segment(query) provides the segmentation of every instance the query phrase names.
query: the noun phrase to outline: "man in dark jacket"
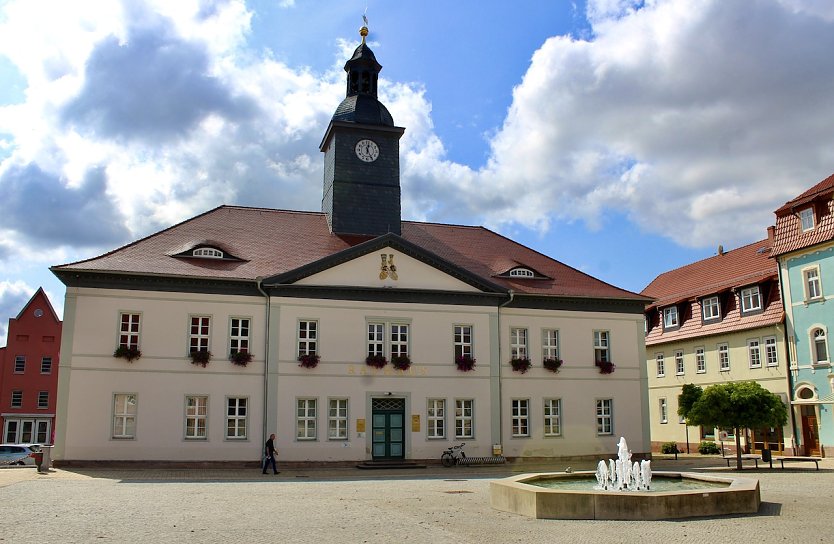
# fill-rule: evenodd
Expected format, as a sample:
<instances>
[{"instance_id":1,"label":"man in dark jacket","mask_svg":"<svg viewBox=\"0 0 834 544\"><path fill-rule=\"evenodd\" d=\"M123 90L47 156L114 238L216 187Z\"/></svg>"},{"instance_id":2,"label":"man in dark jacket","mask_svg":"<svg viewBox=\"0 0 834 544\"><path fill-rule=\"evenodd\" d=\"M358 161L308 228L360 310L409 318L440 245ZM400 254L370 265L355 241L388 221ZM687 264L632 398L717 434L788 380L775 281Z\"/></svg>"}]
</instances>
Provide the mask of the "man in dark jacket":
<instances>
[{"instance_id":1,"label":"man in dark jacket","mask_svg":"<svg viewBox=\"0 0 834 544\"><path fill-rule=\"evenodd\" d=\"M267 468L271 461L272 468L274 474L280 474L276 467L275 455L276 451L274 445L274 440L276 436L273 432L269 437L265 444L264 453L264 458L263 462L262 469L263 474L267 474Z\"/></svg>"}]
</instances>

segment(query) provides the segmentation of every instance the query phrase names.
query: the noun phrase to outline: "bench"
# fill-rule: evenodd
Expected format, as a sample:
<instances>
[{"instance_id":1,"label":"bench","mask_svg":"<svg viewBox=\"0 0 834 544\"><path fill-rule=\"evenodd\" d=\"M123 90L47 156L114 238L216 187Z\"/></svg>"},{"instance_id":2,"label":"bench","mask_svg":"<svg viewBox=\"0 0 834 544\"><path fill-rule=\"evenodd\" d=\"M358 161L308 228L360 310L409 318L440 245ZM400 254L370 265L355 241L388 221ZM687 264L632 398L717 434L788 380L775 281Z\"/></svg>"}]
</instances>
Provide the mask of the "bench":
<instances>
[{"instance_id":1,"label":"bench","mask_svg":"<svg viewBox=\"0 0 834 544\"><path fill-rule=\"evenodd\" d=\"M816 465L816 470L819 470L819 461L823 459L820 457L798 456L776 456L772 459L780 462L782 470L784 467L784 462L812 462Z\"/></svg>"},{"instance_id":2,"label":"bench","mask_svg":"<svg viewBox=\"0 0 834 544\"><path fill-rule=\"evenodd\" d=\"M758 461L761 460L761 456L754 454L742 454L741 457L742 462L746 460L753 460L757 469L758 467ZM724 455L722 459L725 459L729 468L731 461L736 461L737 457L736 455Z\"/></svg>"}]
</instances>

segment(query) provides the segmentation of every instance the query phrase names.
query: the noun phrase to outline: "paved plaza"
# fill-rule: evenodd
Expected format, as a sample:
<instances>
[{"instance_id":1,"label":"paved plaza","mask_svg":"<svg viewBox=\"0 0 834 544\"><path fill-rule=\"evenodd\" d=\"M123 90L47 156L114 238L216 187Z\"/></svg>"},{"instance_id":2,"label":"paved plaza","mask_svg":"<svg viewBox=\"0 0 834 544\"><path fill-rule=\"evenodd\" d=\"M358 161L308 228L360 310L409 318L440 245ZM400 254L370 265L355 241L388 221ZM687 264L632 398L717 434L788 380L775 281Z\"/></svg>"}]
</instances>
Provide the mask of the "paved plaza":
<instances>
[{"instance_id":1,"label":"paved plaza","mask_svg":"<svg viewBox=\"0 0 834 544\"><path fill-rule=\"evenodd\" d=\"M285 469L278 475L262 475L259 470L71 469L39 474L32 468L0 468L0 543L24 544L109 542L290 543L442 543L585 542L803 542L834 542L830 508L834 478L834 460L824 459L817 472L810 463L787 468L745 468L742 475L760 479L762 505L758 514L653 522L537 520L491 509L488 481L522 472L561 471L567 467L537 464L382 471L364 471L356 469ZM679 459L654 459L654 470L691 470L722 474L739 474L720 459L686 456ZM592 463L573 465L574 470L592 469Z\"/></svg>"}]
</instances>

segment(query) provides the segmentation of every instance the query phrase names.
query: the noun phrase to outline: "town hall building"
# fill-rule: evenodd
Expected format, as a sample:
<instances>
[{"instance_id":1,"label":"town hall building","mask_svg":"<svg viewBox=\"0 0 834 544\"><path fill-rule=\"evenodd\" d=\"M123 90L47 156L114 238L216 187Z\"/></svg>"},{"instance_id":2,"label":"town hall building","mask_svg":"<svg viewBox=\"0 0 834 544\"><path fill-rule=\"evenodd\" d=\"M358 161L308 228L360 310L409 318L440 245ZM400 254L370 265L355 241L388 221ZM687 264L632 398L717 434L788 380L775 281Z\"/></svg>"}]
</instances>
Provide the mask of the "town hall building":
<instances>
[{"instance_id":1,"label":"town hall building","mask_svg":"<svg viewBox=\"0 0 834 544\"><path fill-rule=\"evenodd\" d=\"M483 227L409 221L401 219L399 141L404 132L376 96L380 66L366 42L364 26L361 43L346 64L346 97L336 109L323 137L324 175L321 213L224 205L100 256L51 268L66 288L54 458L65 463L96 461L242 462L259 460L265 438L274 432L281 463L326 462L345 463L436 460L449 445L466 442L466 455L534 458L599 457L614 453L619 436L626 438L635 455L650 452L643 312L649 298L605 283Z\"/></svg>"}]
</instances>

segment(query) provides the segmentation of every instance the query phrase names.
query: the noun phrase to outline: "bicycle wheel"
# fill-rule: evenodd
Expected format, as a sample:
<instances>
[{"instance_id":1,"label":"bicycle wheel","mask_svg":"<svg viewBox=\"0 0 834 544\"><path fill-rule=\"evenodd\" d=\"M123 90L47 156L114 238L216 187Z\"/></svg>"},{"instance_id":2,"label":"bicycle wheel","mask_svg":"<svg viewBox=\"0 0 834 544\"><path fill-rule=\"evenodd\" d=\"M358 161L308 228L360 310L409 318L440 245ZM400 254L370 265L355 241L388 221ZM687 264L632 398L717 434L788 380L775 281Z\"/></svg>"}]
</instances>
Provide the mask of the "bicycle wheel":
<instances>
[{"instance_id":1,"label":"bicycle wheel","mask_svg":"<svg viewBox=\"0 0 834 544\"><path fill-rule=\"evenodd\" d=\"M448 452L444 452L441 457L441 462L444 467L450 467L454 465L455 464L455 460L452 455Z\"/></svg>"}]
</instances>

